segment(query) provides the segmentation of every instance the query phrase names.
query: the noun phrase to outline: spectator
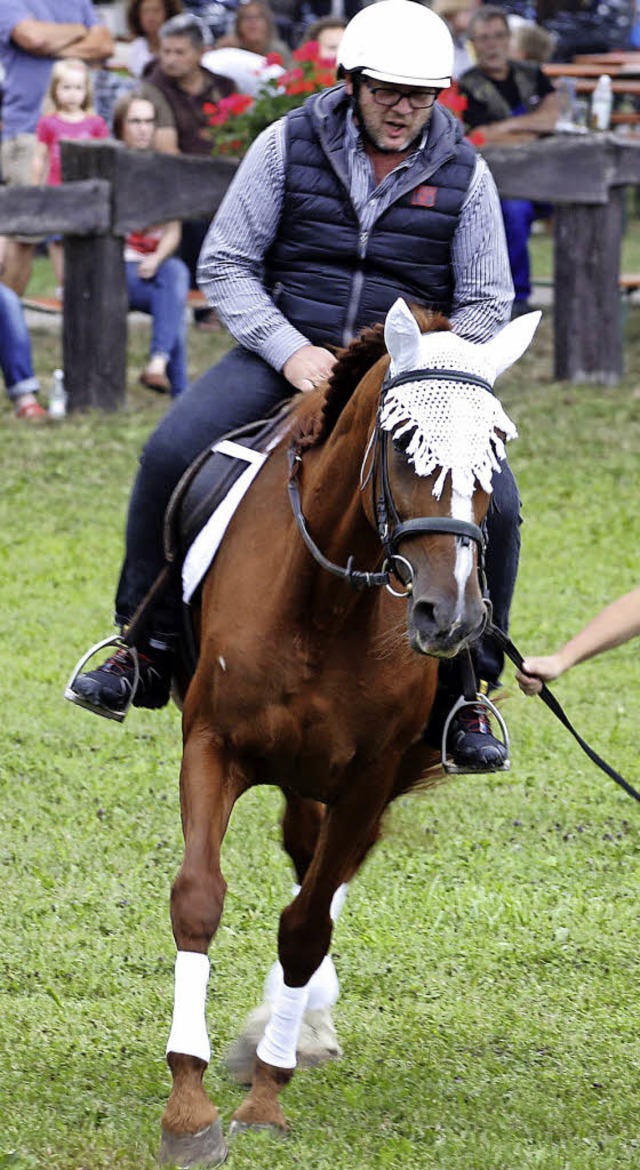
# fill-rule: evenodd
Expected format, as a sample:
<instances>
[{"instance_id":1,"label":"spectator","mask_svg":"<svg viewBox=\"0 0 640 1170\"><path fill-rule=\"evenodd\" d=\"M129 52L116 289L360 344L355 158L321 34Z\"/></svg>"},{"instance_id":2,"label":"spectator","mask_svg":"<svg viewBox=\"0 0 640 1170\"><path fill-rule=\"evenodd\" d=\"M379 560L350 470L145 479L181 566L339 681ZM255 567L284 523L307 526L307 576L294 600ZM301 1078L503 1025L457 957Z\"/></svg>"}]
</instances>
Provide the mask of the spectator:
<instances>
[{"instance_id":1,"label":"spectator","mask_svg":"<svg viewBox=\"0 0 640 1170\"><path fill-rule=\"evenodd\" d=\"M41 422L48 416L37 400L40 384L34 373L30 336L28 332L20 299L15 292L0 282L0 366L9 398L13 405L16 417L31 422Z\"/></svg>"},{"instance_id":2,"label":"spectator","mask_svg":"<svg viewBox=\"0 0 640 1170\"><path fill-rule=\"evenodd\" d=\"M240 48L264 56L275 53L280 56L283 64L288 65L292 62L288 45L278 37L272 11L266 0L241 0L235 16L232 32L217 41L217 48L230 47Z\"/></svg>"},{"instance_id":3,"label":"spectator","mask_svg":"<svg viewBox=\"0 0 640 1170\"><path fill-rule=\"evenodd\" d=\"M190 275L184 262L174 255L179 245L181 230L179 221L172 221L127 234L125 245L126 274L130 308L152 315L152 328L148 363L140 374L140 382L150 389L176 397L188 388L185 317ZM119 100L114 113L114 136L131 149L148 150L152 148L155 131L155 111L151 102L134 91Z\"/></svg>"},{"instance_id":4,"label":"spectator","mask_svg":"<svg viewBox=\"0 0 640 1170\"><path fill-rule=\"evenodd\" d=\"M160 53L158 61L145 77L140 92L152 102L156 110L157 126L155 141L156 149L170 153L182 153L209 157L212 151L208 118L205 108L236 91L234 83L228 78L214 73L202 65L203 54L211 47L212 38L207 26L195 15L185 13L174 17L160 28ZM208 218L183 222L180 255L190 271L191 287L195 289L198 258L209 223ZM212 310L196 310L196 323L203 328L219 328Z\"/></svg>"},{"instance_id":5,"label":"spectator","mask_svg":"<svg viewBox=\"0 0 640 1170\"><path fill-rule=\"evenodd\" d=\"M475 57L468 39L468 27L471 16L478 6L481 0L434 0L433 8L447 24L451 33L454 45L454 57L453 78L456 82L463 73L474 65Z\"/></svg>"},{"instance_id":6,"label":"spectator","mask_svg":"<svg viewBox=\"0 0 640 1170\"><path fill-rule=\"evenodd\" d=\"M316 21L307 28L305 36L305 43L314 42L318 43L319 57L324 61L336 61L339 47L347 23L342 19L331 16L327 16Z\"/></svg>"},{"instance_id":7,"label":"spectator","mask_svg":"<svg viewBox=\"0 0 640 1170\"><path fill-rule=\"evenodd\" d=\"M91 0L3 0L0 4L0 56L6 71L4 87L1 162L3 181L15 185L31 184L36 125L55 59L74 57L93 65L113 54L114 44L110 31L101 23ZM34 246L33 237L14 237L7 245L3 280L20 295L24 293L30 277Z\"/></svg>"},{"instance_id":8,"label":"spectator","mask_svg":"<svg viewBox=\"0 0 640 1170\"><path fill-rule=\"evenodd\" d=\"M160 28L170 19L183 11L182 0L129 0L127 11L127 23L133 38L129 48L128 65L129 72L136 78L140 78L149 64L158 56L160 48Z\"/></svg>"},{"instance_id":9,"label":"spectator","mask_svg":"<svg viewBox=\"0 0 640 1170\"><path fill-rule=\"evenodd\" d=\"M554 53L556 40L552 34L539 25L529 21L513 18L518 21L514 23L510 18L511 37L509 53L512 60L532 61L540 65L550 61Z\"/></svg>"},{"instance_id":10,"label":"spectator","mask_svg":"<svg viewBox=\"0 0 640 1170\"><path fill-rule=\"evenodd\" d=\"M549 656L528 658L524 661L522 670L516 673L516 678L523 692L528 695L538 694L542 688L542 683L554 680L574 666L601 653L619 646L640 635L640 587L611 603L555 653Z\"/></svg>"},{"instance_id":11,"label":"spectator","mask_svg":"<svg viewBox=\"0 0 640 1170\"><path fill-rule=\"evenodd\" d=\"M478 63L462 75L459 82L461 92L467 99L467 108L464 115L467 129L480 130L486 142L507 145L553 132L561 112L561 98L539 66L531 62L509 60L510 31L507 15L501 7L486 5L477 10L470 22L469 33ZM515 293L512 315L517 316L529 311L531 288L528 242L534 219L548 216L551 208L525 200L502 199L501 203Z\"/></svg>"},{"instance_id":12,"label":"spectator","mask_svg":"<svg viewBox=\"0 0 640 1170\"><path fill-rule=\"evenodd\" d=\"M506 13L520 16L530 20L533 16L537 24L543 27L555 37L555 46L553 59L557 62L569 62L578 53L600 53L627 48L633 25L634 0L503 0L494 0Z\"/></svg>"},{"instance_id":13,"label":"spectator","mask_svg":"<svg viewBox=\"0 0 640 1170\"><path fill-rule=\"evenodd\" d=\"M291 16L292 26L292 35L294 42L298 44L310 40L308 28L319 20L327 16L340 19L348 22L365 4L365 0L293 0Z\"/></svg>"},{"instance_id":14,"label":"spectator","mask_svg":"<svg viewBox=\"0 0 640 1170\"><path fill-rule=\"evenodd\" d=\"M36 143L33 162L33 182L37 185L45 182L49 185L60 185L61 179L60 140L65 139L103 139L109 137L109 129L106 123L93 109L91 74L86 64L78 59L58 60L53 66L44 108L52 110L40 117L36 129ZM50 239L48 247L58 289L57 295L61 297L64 272L62 240L57 237Z\"/></svg>"}]
</instances>

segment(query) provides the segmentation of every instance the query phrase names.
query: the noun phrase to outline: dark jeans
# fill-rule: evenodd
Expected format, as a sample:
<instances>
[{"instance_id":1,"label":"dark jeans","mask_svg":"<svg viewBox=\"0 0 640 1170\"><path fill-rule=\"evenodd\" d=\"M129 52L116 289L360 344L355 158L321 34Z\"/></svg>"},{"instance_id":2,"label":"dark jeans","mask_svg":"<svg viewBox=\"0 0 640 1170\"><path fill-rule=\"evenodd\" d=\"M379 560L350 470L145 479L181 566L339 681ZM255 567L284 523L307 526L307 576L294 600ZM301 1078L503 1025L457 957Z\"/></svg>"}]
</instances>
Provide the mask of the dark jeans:
<instances>
[{"instance_id":1,"label":"dark jeans","mask_svg":"<svg viewBox=\"0 0 640 1170\"><path fill-rule=\"evenodd\" d=\"M197 381L188 391L177 398L145 446L130 501L126 533L126 554L116 598L116 620L121 626L128 622L164 565L163 544L164 514L173 490L186 469L200 452L231 430L267 415L280 401L292 395L292 386L263 360L241 348L234 349ZM519 559L519 498L513 475L506 464L494 480L494 491L488 519L489 545L487 577L494 608L494 621L506 632ZM169 642L179 633L180 582L158 602L152 624L152 638L160 643ZM497 683L502 667L502 655L489 638L483 638L476 655L481 678Z\"/></svg>"}]
</instances>

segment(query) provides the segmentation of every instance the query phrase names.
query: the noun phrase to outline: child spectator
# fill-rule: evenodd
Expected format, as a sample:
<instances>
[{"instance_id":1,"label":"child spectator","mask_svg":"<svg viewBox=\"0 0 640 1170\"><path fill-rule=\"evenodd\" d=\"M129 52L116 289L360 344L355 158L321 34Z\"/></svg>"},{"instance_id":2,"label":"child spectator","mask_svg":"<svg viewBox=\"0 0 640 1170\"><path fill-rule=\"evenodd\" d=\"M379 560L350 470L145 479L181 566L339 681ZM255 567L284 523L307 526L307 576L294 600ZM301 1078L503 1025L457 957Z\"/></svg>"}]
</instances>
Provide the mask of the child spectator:
<instances>
[{"instance_id":1,"label":"child spectator","mask_svg":"<svg viewBox=\"0 0 640 1170\"><path fill-rule=\"evenodd\" d=\"M140 375L139 381L149 389L176 397L188 388L186 352L186 305L189 286L189 271L183 261L173 255L180 243L180 221L171 221L128 234L125 243L126 274L130 307L151 315L152 321L149 360ZM148 151L153 145L156 123L155 106L147 99L134 91L121 98L116 106L114 117L114 136L131 149Z\"/></svg>"},{"instance_id":2,"label":"child spectator","mask_svg":"<svg viewBox=\"0 0 640 1170\"><path fill-rule=\"evenodd\" d=\"M36 129L36 144L33 165L33 181L37 184L59 185L61 181L60 141L64 139L101 139L110 137L107 124L93 109L93 93L90 73L86 64L79 59L68 58L54 63L43 109L48 110L39 119ZM63 283L63 246L59 237L49 240L49 251L57 284L61 291Z\"/></svg>"}]
</instances>

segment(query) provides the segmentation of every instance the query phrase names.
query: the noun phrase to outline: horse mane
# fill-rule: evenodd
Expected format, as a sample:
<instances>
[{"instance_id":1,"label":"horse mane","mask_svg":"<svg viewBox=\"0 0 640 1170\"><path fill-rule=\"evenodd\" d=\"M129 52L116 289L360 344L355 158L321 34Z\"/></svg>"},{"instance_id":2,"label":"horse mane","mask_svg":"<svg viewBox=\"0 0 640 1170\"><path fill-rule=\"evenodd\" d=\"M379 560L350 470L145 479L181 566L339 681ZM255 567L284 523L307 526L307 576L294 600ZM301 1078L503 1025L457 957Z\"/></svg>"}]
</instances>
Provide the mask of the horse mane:
<instances>
[{"instance_id":1,"label":"horse mane","mask_svg":"<svg viewBox=\"0 0 640 1170\"><path fill-rule=\"evenodd\" d=\"M322 445L332 432L344 408L362 379L378 360L388 354L384 339L384 324L378 323L364 328L348 347L337 349L337 360L329 378L318 391L303 396L295 408L291 426L291 438L300 452ZM443 314L432 311L412 303L410 308L423 333L451 330L451 324Z\"/></svg>"}]
</instances>

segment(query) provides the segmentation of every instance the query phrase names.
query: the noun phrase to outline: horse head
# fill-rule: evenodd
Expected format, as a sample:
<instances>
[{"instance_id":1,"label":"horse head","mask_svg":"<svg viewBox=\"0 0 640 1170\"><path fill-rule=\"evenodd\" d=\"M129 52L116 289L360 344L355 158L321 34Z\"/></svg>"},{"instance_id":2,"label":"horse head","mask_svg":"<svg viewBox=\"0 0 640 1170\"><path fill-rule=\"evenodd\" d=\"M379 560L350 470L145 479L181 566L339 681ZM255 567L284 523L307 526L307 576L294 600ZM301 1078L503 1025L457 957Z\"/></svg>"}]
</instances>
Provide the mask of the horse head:
<instances>
[{"instance_id":1,"label":"horse head","mask_svg":"<svg viewBox=\"0 0 640 1170\"><path fill-rule=\"evenodd\" d=\"M500 474L506 442L518 433L492 390L496 378L526 351L542 314L534 312L511 322L486 343L472 343L446 330L424 332L403 300L398 300L387 314L384 335L391 362L383 387L378 421L379 483L376 524L383 529L389 564L406 587L409 608L408 625L410 644L416 652L448 658L481 633L488 615L482 585L483 522L490 503L493 476Z\"/></svg>"}]
</instances>

